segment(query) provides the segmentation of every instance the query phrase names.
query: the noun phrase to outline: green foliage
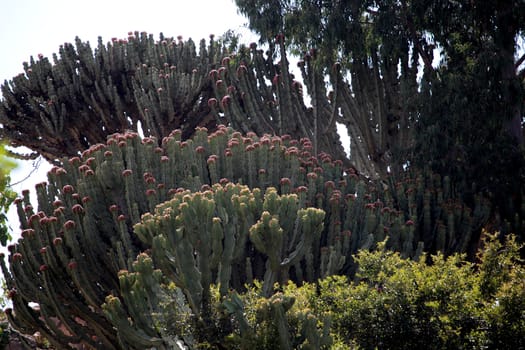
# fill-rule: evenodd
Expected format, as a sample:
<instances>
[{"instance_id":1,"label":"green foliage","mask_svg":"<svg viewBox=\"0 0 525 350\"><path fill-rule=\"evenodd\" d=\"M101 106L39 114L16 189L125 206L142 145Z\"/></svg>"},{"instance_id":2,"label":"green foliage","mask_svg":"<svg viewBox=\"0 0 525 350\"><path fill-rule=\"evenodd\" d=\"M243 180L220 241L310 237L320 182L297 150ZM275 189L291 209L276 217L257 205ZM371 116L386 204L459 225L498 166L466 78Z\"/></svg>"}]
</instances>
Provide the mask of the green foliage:
<instances>
[{"instance_id":1,"label":"green foliage","mask_svg":"<svg viewBox=\"0 0 525 350\"><path fill-rule=\"evenodd\" d=\"M259 34L261 42L271 42L276 36L284 34L295 52L307 52L313 48L319 53L322 64L318 67L328 69L337 59L343 59L347 62L363 60L369 54L376 38L372 36L374 20L367 11L368 1L357 1L350 6L343 2L319 2L308 0L277 0L273 1L249 0L235 0L239 11L249 19L249 28ZM368 24L372 29L367 30ZM387 28L386 24L381 28Z\"/></svg>"},{"instance_id":2,"label":"green foliage","mask_svg":"<svg viewBox=\"0 0 525 350\"><path fill-rule=\"evenodd\" d=\"M7 222L6 212L8 211L11 204L17 196L15 192L10 189L10 172L16 167L16 163L6 155L6 151L4 145L0 143L0 244L4 247L11 238Z\"/></svg>"},{"instance_id":3,"label":"green foliage","mask_svg":"<svg viewBox=\"0 0 525 350\"><path fill-rule=\"evenodd\" d=\"M282 290L267 298L262 296L263 290L261 283L256 283L241 295L231 294L223 303L227 312L232 315L235 321L245 326L234 330L228 337L232 349L315 349L328 348L332 343L332 339L329 333L330 327L330 319L321 314L317 314L310 308L316 293L314 284L309 284L299 287L291 282L282 286Z\"/></svg>"},{"instance_id":4,"label":"green foliage","mask_svg":"<svg viewBox=\"0 0 525 350\"><path fill-rule=\"evenodd\" d=\"M219 39L220 45L226 48L227 48L227 52L236 52L239 47L240 43L241 35L232 30L228 30L222 35L221 35Z\"/></svg>"},{"instance_id":5,"label":"green foliage","mask_svg":"<svg viewBox=\"0 0 525 350\"><path fill-rule=\"evenodd\" d=\"M318 309L329 313L332 318L334 338L348 344L354 343L365 349L385 348L392 349L412 349L416 348L437 349L449 348L460 349L473 349L486 347L492 349L523 348L525 313L525 306L523 302L523 275L525 268L519 257L519 247L511 236L503 245L493 236L488 239L480 257L481 261L479 266L466 262L463 256L457 254L446 258L439 254L428 259L423 258L418 261L402 259L398 254L381 248L374 252L361 251L356 257L359 267L356 281L349 283L345 277L332 276L319 283ZM488 288L498 291L487 295L487 281L493 286ZM497 266L508 272L493 270ZM505 283L501 283L501 273L504 277Z\"/></svg>"},{"instance_id":6,"label":"green foliage","mask_svg":"<svg viewBox=\"0 0 525 350\"><path fill-rule=\"evenodd\" d=\"M498 236L487 234L483 241L484 246L479 255L481 261L479 275L480 290L484 298L485 306L483 315L488 323L487 338L491 348L497 349L510 348L521 348L525 346L524 336L525 332L525 275L524 260L520 258L520 250L524 246L517 243L514 236L509 236L504 243Z\"/></svg>"},{"instance_id":7,"label":"green foliage","mask_svg":"<svg viewBox=\"0 0 525 350\"><path fill-rule=\"evenodd\" d=\"M468 263L462 254L425 256L417 261L403 258L398 253L387 250L382 242L376 251L361 251L355 258L360 266L353 282L345 276L334 275L313 283L295 284L291 281L276 285L277 290L270 296L266 296L263 283L256 280L242 291L231 291L221 297L218 286L209 285L209 312L211 324L206 326L190 316L190 305L175 283L153 283L145 290L139 288L144 304L157 310L153 314L159 322L155 323L165 342L181 341L190 348L200 349L218 346L229 349L417 349L499 349L522 348L525 331L525 311L523 282L525 267L518 254L520 247L512 236L503 243L495 236L487 235L484 247L481 251L479 264ZM151 298L171 294L170 304L154 304ZM137 315L126 319L138 325L146 318ZM507 271L503 282L500 273L493 269L497 265ZM485 287L487 279L493 282L489 288ZM137 261L152 261L144 256ZM162 292L153 292L158 286ZM161 274L159 269L153 275Z\"/></svg>"},{"instance_id":8,"label":"green foliage","mask_svg":"<svg viewBox=\"0 0 525 350\"><path fill-rule=\"evenodd\" d=\"M435 75L424 78L422 82L423 100L421 111L423 116L418 125L414 163L418 166L428 167L437 173L449 175L456 186L458 192L464 193L466 198L474 193L485 193L498 208L499 215L511 223L511 228L500 226L506 232L521 232L524 214L520 209L523 198L523 186L525 175L525 160L522 146L523 142L522 117L523 81L515 74L513 55L506 57L509 49L504 47L489 34L482 34L483 30L473 25L472 32L476 33L476 39L467 33L451 33L443 57L444 64L440 66ZM477 20L464 14L461 19L461 23ZM517 213L520 218L516 224L515 217ZM513 196L507 195L518 192Z\"/></svg>"},{"instance_id":9,"label":"green foliage","mask_svg":"<svg viewBox=\"0 0 525 350\"><path fill-rule=\"evenodd\" d=\"M479 298L476 292L476 280L473 276L472 269L458 254L446 259L439 255L432 258L431 264L427 265L423 258L419 261L404 260L396 253L381 250L377 252L361 252L356 258L360 267L357 275L359 279L350 289L344 280L336 278L321 282L320 293L326 307L333 311L334 325L340 332L341 337L348 340L354 339L362 348L369 349L379 348L400 349L426 348L430 349L451 348L462 348L473 338L470 333L481 327L476 318L476 304Z\"/></svg>"}]
</instances>

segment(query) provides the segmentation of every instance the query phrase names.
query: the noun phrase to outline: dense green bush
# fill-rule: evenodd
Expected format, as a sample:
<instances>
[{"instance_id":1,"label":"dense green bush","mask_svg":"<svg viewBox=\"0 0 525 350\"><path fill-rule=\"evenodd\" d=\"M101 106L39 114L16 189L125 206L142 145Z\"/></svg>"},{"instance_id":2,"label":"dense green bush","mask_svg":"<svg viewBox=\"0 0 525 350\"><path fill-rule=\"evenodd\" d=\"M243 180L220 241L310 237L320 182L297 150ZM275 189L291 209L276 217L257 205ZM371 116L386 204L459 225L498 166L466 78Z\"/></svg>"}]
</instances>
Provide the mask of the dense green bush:
<instances>
[{"instance_id":1,"label":"dense green bush","mask_svg":"<svg viewBox=\"0 0 525 350\"><path fill-rule=\"evenodd\" d=\"M417 261L404 258L398 253L386 249L382 242L375 251L360 251L355 258L359 268L353 281L344 276L333 275L315 283L305 283L299 286L291 282L275 285L276 291L271 297L265 297L263 283L256 281L242 293L233 291L222 297L218 286L210 286L209 318L215 322L205 330L201 328L203 323L193 316L182 291L173 283L165 283L160 270L137 268L136 277L149 270L144 276L155 276L158 284L150 282L151 290L161 291L156 305L148 298L146 304L153 305L154 328L160 333L164 344L184 344L192 349L207 349L220 347L226 349L508 349L523 349L525 345L525 267L519 257L520 246L511 235L503 243L498 236L485 233L485 240L476 263L467 262L464 255L456 254L446 257L441 254L422 257ZM142 253L136 264L151 266L151 259Z\"/></svg>"},{"instance_id":2,"label":"dense green bush","mask_svg":"<svg viewBox=\"0 0 525 350\"><path fill-rule=\"evenodd\" d=\"M4 144L0 143L0 244L4 247L11 238L9 232L6 214L11 204L16 197L16 193L10 188L10 172L17 166L13 159L8 157L7 151Z\"/></svg>"},{"instance_id":3,"label":"dense green bush","mask_svg":"<svg viewBox=\"0 0 525 350\"><path fill-rule=\"evenodd\" d=\"M322 308L331 312L334 318L334 332L345 342L355 341L359 346L367 349L382 348L408 349L421 348L431 349L520 348L524 346L525 327L524 282L524 269L519 259L518 246L512 237L503 244L494 236L487 236L486 245L479 256L480 264L474 265L465 261L464 256L458 254L445 258L439 255L414 261L401 259L399 254L381 249L374 252L361 251L356 258L359 265L357 280L348 289L348 283L342 277L332 277L320 283L320 294Z\"/></svg>"},{"instance_id":4,"label":"dense green bush","mask_svg":"<svg viewBox=\"0 0 525 350\"><path fill-rule=\"evenodd\" d=\"M432 256L430 266L422 260L418 261L403 260L397 253L383 250L375 252L361 252L357 258L360 264L357 282L352 283L350 289L347 281L339 276L322 281L320 287L320 301L322 308L330 310L334 320L334 331L346 343L354 341L365 349L383 348L408 349L424 348L428 349L477 347L472 342L481 341L472 334L483 326L476 308L480 301L479 290L476 283L477 277L473 272L471 265L464 262L461 255L454 255L446 260L442 255Z\"/></svg>"},{"instance_id":5,"label":"dense green bush","mask_svg":"<svg viewBox=\"0 0 525 350\"><path fill-rule=\"evenodd\" d=\"M479 285L483 298L484 307L482 311L482 317L487 321L487 328L485 336L488 347L494 349L525 349L525 274L524 261L520 258L520 247L511 235L504 244L493 237L480 256L481 263L479 277Z\"/></svg>"}]
</instances>

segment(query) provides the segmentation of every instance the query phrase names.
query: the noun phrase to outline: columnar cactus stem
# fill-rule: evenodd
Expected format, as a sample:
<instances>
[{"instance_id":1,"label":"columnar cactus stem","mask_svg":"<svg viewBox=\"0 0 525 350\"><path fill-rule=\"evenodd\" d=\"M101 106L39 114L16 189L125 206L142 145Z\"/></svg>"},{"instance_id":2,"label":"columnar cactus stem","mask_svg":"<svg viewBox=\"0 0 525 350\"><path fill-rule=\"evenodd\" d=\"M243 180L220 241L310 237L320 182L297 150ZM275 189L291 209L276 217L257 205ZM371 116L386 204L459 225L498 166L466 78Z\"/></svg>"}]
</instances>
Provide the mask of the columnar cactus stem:
<instances>
[{"instance_id":1,"label":"columnar cactus stem","mask_svg":"<svg viewBox=\"0 0 525 350\"><path fill-rule=\"evenodd\" d=\"M267 296L271 296L274 283L277 281L277 277L280 271L280 261L283 238L283 231L277 218L272 216L269 212L265 211L261 214L261 218L250 230L250 239L253 243L256 249L268 256L268 260L266 264L266 271L264 279L263 293Z\"/></svg>"}]
</instances>

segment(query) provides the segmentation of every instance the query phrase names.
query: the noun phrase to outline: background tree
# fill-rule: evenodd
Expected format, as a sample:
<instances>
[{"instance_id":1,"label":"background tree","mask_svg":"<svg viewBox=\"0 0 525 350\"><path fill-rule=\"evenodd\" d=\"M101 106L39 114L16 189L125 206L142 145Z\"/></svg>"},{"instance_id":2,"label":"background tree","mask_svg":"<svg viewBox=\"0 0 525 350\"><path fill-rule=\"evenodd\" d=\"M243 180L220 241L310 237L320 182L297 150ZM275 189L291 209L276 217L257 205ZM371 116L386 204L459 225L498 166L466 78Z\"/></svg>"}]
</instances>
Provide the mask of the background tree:
<instances>
[{"instance_id":1,"label":"background tree","mask_svg":"<svg viewBox=\"0 0 525 350\"><path fill-rule=\"evenodd\" d=\"M503 218L513 222L522 202L524 171L523 138L524 92L523 86L525 69L522 65L525 56L518 56L518 43L523 40L525 6L520 1L471 1L467 4L423 0L405 1L274 1L270 3L254 0L236 0L239 10L248 17L250 28L260 34L262 41L269 41L275 34L284 33L294 53L311 53L312 48L321 63L316 67L328 74L331 62L340 61L348 74L344 84L349 87L350 96L337 102L342 108L338 120L347 126L351 140L352 159L361 153L363 160L375 162L380 175L389 169L395 174L408 164L450 176L455 190L471 202L473 193L482 192L491 198ZM370 137L354 132L355 125L367 125L363 128ZM350 100L356 113L347 113L343 105Z\"/></svg>"},{"instance_id":2,"label":"background tree","mask_svg":"<svg viewBox=\"0 0 525 350\"><path fill-rule=\"evenodd\" d=\"M433 48L424 42L421 32L410 31L407 25L407 8L398 2L350 1L278 1L268 2L253 0L238 0L237 4L241 13L248 17L250 28L259 34L263 42L271 41L276 35L283 34L293 53L303 56L306 61L315 60L313 67L318 73L329 75L332 88L332 103L338 107L337 121L347 126L351 144L351 159L360 171L372 177L383 177L390 171L398 173L406 163L414 142L413 128L417 118L418 75L422 70L420 59L430 68L433 57ZM312 107L320 109L314 97ZM333 66L342 68L342 72L332 70Z\"/></svg>"},{"instance_id":3,"label":"background tree","mask_svg":"<svg viewBox=\"0 0 525 350\"><path fill-rule=\"evenodd\" d=\"M500 216L512 223L523 202L525 171L523 148L524 96L525 69L522 65L525 55L523 48L517 52L519 40L523 41L525 5L517 1L496 1L492 2L474 1L463 5L435 2L430 6L415 2L413 6L417 26L432 34L433 41L442 51L442 59L434 73L423 78L421 113L417 129L418 138L415 161L421 167L427 166L439 173L450 175L456 184L458 192L465 194L466 198L476 192L481 192L487 195L499 209ZM512 228L518 232L525 227L521 224Z\"/></svg>"}]
</instances>

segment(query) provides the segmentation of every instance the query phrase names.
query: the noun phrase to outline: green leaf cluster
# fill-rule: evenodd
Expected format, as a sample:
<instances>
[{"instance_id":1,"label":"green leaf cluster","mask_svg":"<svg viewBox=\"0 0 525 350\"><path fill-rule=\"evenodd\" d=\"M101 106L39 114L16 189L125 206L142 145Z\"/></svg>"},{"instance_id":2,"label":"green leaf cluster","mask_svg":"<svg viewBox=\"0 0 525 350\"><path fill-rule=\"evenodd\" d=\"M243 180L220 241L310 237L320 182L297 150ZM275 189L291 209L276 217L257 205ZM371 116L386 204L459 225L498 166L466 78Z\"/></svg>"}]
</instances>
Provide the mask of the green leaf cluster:
<instances>
[{"instance_id":1,"label":"green leaf cluster","mask_svg":"<svg viewBox=\"0 0 525 350\"><path fill-rule=\"evenodd\" d=\"M16 167L16 163L12 159L7 156L5 146L0 143L0 242L4 247L11 238L8 228L6 214L9 208L9 207L16 197L16 193L9 187L10 183L10 172Z\"/></svg>"},{"instance_id":2,"label":"green leaf cluster","mask_svg":"<svg viewBox=\"0 0 525 350\"><path fill-rule=\"evenodd\" d=\"M296 284L292 282L275 285L275 294L266 297L263 283L256 280L243 291L231 291L222 297L217 285L210 286L209 320L215 320L207 326L191 315L184 294L174 283L153 283L147 290L161 290L161 301L154 309L155 327L165 343L183 343L193 349L204 349L220 345L225 349L480 349L522 349L525 343L525 267L519 255L520 246L512 235L503 241L500 236L485 233L484 245L476 263L467 262L463 254L423 256L417 261L404 258L398 253L387 250L382 242L375 251L361 251L354 257L360 268L352 280L345 276L333 275L314 283ZM213 337L200 337L213 329Z\"/></svg>"},{"instance_id":3,"label":"green leaf cluster","mask_svg":"<svg viewBox=\"0 0 525 350\"><path fill-rule=\"evenodd\" d=\"M433 349L522 348L525 331L525 309L523 303L523 274L525 270L519 258L516 242L511 238L503 244L494 236L488 236L485 248L479 257L481 262L477 265L467 262L463 255L455 254L447 258L440 254L429 257L423 257L418 261L402 259L399 254L379 248L376 252L362 251L355 257L360 266L355 280L350 283L344 277L334 276L320 282L319 303L321 309L331 314L333 321L333 331L339 340L345 343L355 342L361 348L413 349L418 348Z\"/></svg>"}]
</instances>

